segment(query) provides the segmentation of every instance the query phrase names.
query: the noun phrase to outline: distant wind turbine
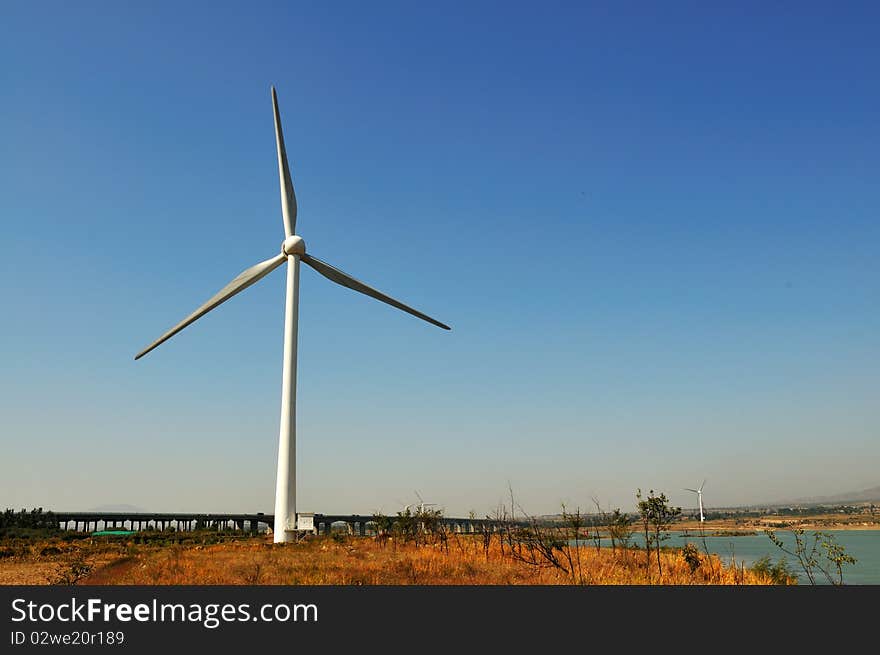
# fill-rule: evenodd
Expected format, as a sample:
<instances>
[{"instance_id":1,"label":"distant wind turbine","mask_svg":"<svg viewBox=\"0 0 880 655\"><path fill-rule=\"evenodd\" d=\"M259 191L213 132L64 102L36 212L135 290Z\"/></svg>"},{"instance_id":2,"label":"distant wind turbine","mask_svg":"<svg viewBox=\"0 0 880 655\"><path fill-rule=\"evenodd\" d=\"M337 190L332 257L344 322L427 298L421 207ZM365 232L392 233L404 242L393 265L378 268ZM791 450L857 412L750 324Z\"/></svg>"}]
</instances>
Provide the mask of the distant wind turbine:
<instances>
[{"instance_id":1,"label":"distant wind turbine","mask_svg":"<svg viewBox=\"0 0 880 655\"><path fill-rule=\"evenodd\" d=\"M419 507L420 513L424 513L425 506L436 506L436 503L425 503L418 491L414 491L420 502Z\"/></svg>"},{"instance_id":2,"label":"distant wind turbine","mask_svg":"<svg viewBox=\"0 0 880 655\"><path fill-rule=\"evenodd\" d=\"M703 483L696 489L685 488L684 490L692 492L697 494L700 514L700 521L704 523L704 517L702 499L702 491L705 484L706 480L704 479Z\"/></svg>"},{"instance_id":3,"label":"distant wind turbine","mask_svg":"<svg viewBox=\"0 0 880 655\"><path fill-rule=\"evenodd\" d=\"M280 253L243 271L209 300L135 356L136 361L219 305L255 283L283 264L288 263L285 310L281 417L277 469L274 523L274 542L293 541L296 528L295 443L296 371L299 286L299 264L303 262L331 281L381 301L446 330L450 327L386 295L325 262L307 253L304 240L295 233L297 213L297 205L284 143L276 92L273 85L271 89L281 194L281 205L285 236Z\"/></svg>"}]
</instances>

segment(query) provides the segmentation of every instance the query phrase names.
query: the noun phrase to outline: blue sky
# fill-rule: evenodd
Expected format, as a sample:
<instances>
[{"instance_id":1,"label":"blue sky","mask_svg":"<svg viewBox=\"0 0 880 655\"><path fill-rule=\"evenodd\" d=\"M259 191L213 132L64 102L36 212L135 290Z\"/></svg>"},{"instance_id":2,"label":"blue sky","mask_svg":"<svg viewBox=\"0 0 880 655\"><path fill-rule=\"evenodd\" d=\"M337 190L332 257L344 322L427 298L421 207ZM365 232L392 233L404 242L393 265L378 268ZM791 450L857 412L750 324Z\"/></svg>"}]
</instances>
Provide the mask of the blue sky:
<instances>
[{"instance_id":1,"label":"blue sky","mask_svg":"<svg viewBox=\"0 0 880 655\"><path fill-rule=\"evenodd\" d=\"M530 3L378 3L221 5L20 3L6 7L0 30L0 230L3 365L0 369L0 504L75 509L122 502L152 510L272 511L279 407L284 273L274 273L136 363L132 356L249 265L274 255L283 239L269 89L277 86L299 207L298 227L312 253L453 326L451 334L328 282L307 268L302 273L299 371L298 504L302 512L394 512L417 491L453 513L487 513L513 488L526 511L557 512L560 504L632 506L636 487L664 490L680 505L694 504L682 489L707 477L706 505L752 503L879 485L880 221L876 6L744 3L724 10L697 3Z\"/></svg>"}]
</instances>

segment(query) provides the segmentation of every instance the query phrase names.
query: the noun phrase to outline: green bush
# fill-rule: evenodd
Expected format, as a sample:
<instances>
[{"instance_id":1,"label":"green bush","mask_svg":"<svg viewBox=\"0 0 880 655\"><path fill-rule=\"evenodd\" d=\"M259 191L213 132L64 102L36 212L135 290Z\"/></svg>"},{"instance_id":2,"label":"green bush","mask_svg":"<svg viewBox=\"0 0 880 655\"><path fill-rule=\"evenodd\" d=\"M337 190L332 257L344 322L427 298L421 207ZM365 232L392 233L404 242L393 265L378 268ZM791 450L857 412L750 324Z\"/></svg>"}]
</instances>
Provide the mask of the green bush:
<instances>
[{"instance_id":1,"label":"green bush","mask_svg":"<svg viewBox=\"0 0 880 655\"><path fill-rule=\"evenodd\" d=\"M774 564L770 556L764 556L755 562L751 568L753 572L767 576L774 584L781 585L787 585L796 584L797 578L794 572L790 567L786 559L781 558Z\"/></svg>"}]
</instances>

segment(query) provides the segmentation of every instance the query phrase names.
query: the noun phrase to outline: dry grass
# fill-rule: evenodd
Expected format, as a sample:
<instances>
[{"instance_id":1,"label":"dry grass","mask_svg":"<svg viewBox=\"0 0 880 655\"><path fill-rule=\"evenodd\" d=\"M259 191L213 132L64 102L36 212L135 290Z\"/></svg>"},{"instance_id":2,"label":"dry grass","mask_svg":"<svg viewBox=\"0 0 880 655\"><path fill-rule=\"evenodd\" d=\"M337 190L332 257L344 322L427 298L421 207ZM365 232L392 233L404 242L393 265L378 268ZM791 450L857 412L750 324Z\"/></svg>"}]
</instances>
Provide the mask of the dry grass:
<instances>
[{"instance_id":1,"label":"dry grass","mask_svg":"<svg viewBox=\"0 0 880 655\"><path fill-rule=\"evenodd\" d=\"M370 538L310 538L296 544L274 545L262 537L210 545L140 545L120 543L112 547L98 545L92 553L81 543L76 550L33 557L24 556L0 561L0 583L47 584L69 562L85 556L92 566L90 573L79 580L80 584L184 585L250 585L547 585L572 584L576 578L556 568L532 566L510 557L508 548L502 556L499 539L495 538L486 553L481 537L453 535L444 547L439 544L417 546L411 543L380 542ZM662 552L663 576L658 578L655 557L647 576L644 551L580 548L580 579L587 584L723 584L770 584L770 580L749 570L737 570L722 563L717 556L703 556L694 572L679 551ZM34 575L19 575L29 571Z\"/></svg>"}]
</instances>

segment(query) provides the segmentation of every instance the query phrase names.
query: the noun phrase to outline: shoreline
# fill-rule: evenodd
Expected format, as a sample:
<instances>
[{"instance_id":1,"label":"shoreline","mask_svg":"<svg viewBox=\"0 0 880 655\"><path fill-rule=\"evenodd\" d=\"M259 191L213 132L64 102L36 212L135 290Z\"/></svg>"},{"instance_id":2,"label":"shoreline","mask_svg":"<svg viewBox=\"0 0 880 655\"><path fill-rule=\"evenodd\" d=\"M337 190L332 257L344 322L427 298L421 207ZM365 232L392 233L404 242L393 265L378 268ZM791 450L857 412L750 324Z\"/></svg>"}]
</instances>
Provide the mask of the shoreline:
<instances>
[{"instance_id":1,"label":"shoreline","mask_svg":"<svg viewBox=\"0 0 880 655\"><path fill-rule=\"evenodd\" d=\"M867 531L880 530L880 523L851 522L847 523L824 519L809 519L790 521L785 519L773 520L765 520L755 524L732 524L727 521L707 521L701 526L699 522L690 522L669 527L669 532L697 534L702 530L707 536L711 536L715 533L732 536L747 536L753 534L763 534L765 530L788 531L795 529L803 529L809 531Z\"/></svg>"}]
</instances>

